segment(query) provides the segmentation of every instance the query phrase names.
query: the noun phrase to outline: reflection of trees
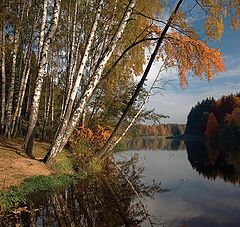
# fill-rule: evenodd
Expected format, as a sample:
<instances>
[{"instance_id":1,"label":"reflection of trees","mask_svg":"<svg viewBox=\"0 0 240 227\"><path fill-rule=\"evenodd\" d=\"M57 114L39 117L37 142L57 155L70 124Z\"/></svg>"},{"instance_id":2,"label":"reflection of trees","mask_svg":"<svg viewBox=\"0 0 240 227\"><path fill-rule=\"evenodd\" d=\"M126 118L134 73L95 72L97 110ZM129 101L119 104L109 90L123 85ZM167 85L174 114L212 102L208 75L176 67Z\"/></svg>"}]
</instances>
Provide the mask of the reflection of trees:
<instances>
[{"instance_id":1,"label":"reflection of trees","mask_svg":"<svg viewBox=\"0 0 240 227\"><path fill-rule=\"evenodd\" d=\"M185 149L184 141L176 139L171 139L148 137L139 137L139 138L129 141L127 146L128 146L129 149L140 150L174 150Z\"/></svg>"},{"instance_id":2,"label":"reflection of trees","mask_svg":"<svg viewBox=\"0 0 240 227\"><path fill-rule=\"evenodd\" d=\"M223 145L219 146L215 144L211 143L207 144L207 145L199 142L195 142L186 142L187 151L189 160L193 168L197 170L201 174L209 179L213 179L214 180L218 177L222 178L226 182L230 182L234 184L240 184L240 147L238 143L231 147Z\"/></svg>"},{"instance_id":3,"label":"reflection of trees","mask_svg":"<svg viewBox=\"0 0 240 227\"><path fill-rule=\"evenodd\" d=\"M52 193L49 195L35 201L28 205L28 211L23 210L17 215L8 217L4 220L0 221L0 226L14 226L19 223L22 226L93 226L136 226L146 220L149 216L143 208L141 202L137 199L135 194L125 178L126 176L131 182L139 195L149 196L153 196L156 192L163 191L158 184L147 185L141 183L141 179L144 168L142 166L138 166L138 159L136 155L127 162L120 163L122 169L121 173L117 171L115 166L113 166L104 174L84 180L70 187L63 191Z\"/></svg>"}]
</instances>

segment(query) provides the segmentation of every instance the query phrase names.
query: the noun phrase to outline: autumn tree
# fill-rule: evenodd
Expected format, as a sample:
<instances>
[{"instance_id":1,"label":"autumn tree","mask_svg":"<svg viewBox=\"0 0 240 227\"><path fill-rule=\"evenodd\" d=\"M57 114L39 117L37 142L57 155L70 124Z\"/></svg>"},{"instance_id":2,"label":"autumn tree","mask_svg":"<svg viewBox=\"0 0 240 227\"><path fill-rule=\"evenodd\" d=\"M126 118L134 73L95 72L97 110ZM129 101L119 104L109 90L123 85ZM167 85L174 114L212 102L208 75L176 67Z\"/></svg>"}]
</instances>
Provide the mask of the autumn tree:
<instances>
[{"instance_id":1,"label":"autumn tree","mask_svg":"<svg viewBox=\"0 0 240 227\"><path fill-rule=\"evenodd\" d=\"M87 1L46 0L36 1L20 1L4 0L1 15L1 80L2 84L1 99L1 131L7 136L16 136L27 131L25 139L25 149L28 155L32 157L32 147L34 136L52 139L52 144L44 161L49 161L59 153L67 142L81 119L88 117L88 124L97 125L97 118L105 121L109 118L112 134L111 139L102 149L107 150L110 145L121 137L122 133L137 117L143 108L141 101L144 96L144 83L154 61L161 59L165 62L165 69L175 67L179 73L179 79L182 87L186 86L188 72L200 78L213 79L214 75L224 70L223 58L219 50L207 46L208 39L219 39L224 29L223 20L226 15L231 17L232 25L236 30L239 26L239 6L238 1L220 1L206 0L194 1L187 12L180 9L183 1L179 1L167 22L161 19L161 13L163 9L158 0L151 0L105 1L101 0ZM205 40L201 39L194 24L186 17L195 10L201 11L206 15L205 26L207 35ZM142 75L138 85L133 77ZM149 53L153 52L150 56L146 56L147 48Z\"/></svg>"},{"instance_id":2,"label":"autumn tree","mask_svg":"<svg viewBox=\"0 0 240 227\"><path fill-rule=\"evenodd\" d=\"M210 113L208 117L207 126L205 134L208 138L217 138L217 134L219 131L219 124L214 114L215 113Z\"/></svg>"}]
</instances>

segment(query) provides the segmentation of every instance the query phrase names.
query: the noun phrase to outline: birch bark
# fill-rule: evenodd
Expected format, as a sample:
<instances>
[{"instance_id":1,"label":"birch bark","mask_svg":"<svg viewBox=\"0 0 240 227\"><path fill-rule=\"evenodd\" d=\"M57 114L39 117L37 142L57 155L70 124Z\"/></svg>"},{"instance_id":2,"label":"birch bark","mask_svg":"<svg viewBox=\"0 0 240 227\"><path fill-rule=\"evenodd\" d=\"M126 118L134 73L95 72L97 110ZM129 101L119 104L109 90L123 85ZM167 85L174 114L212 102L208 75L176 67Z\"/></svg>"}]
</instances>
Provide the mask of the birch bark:
<instances>
[{"instance_id":1,"label":"birch bark","mask_svg":"<svg viewBox=\"0 0 240 227\"><path fill-rule=\"evenodd\" d=\"M68 79L66 89L66 95L65 104L63 110L63 116L65 115L67 108L68 103L70 98L71 90L72 92L73 80L73 73L74 59L74 52L76 48L76 31L77 15L78 5L78 1L76 0L75 3L74 14L72 30L71 40L71 44L69 56L69 61L67 73L67 77Z\"/></svg>"},{"instance_id":2,"label":"birch bark","mask_svg":"<svg viewBox=\"0 0 240 227\"><path fill-rule=\"evenodd\" d=\"M23 101L24 100L27 83L30 71L30 66L31 60L32 50L34 39L34 31L36 26L36 22L35 20L34 25L32 31L30 43L27 51L24 67L22 74L21 82L20 84L19 93L16 106L15 112L13 116L11 130L11 134L14 138L16 135L20 118L22 109Z\"/></svg>"},{"instance_id":3,"label":"birch bark","mask_svg":"<svg viewBox=\"0 0 240 227\"><path fill-rule=\"evenodd\" d=\"M39 38L38 53L38 57L40 60L40 55L42 50L44 39L46 26L47 12L48 0L44 0L43 5L43 10L42 19L40 31Z\"/></svg>"},{"instance_id":4,"label":"birch bark","mask_svg":"<svg viewBox=\"0 0 240 227\"><path fill-rule=\"evenodd\" d=\"M28 127L27 134L25 138L24 147L27 154L31 157L32 155L32 145L33 141L31 140L30 142L30 138L33 138L34 129L38 118L40 99L42 89L43 81L45 74L45 66L47 61L49 46L55 34L58 24L59 17L60 13L61 0L55 0L54 5L53 15L49 29L46 34L44 40L41 53L40 52L40 57L38 69L36 82L33 99Z\"/></svg>"},{"instance_id":5,"label":"birch bark","mask_svg":"<svg viewBox=\"0 0 240 227\"><path fill-rule=\"evenodd\" d=\"M75 109L71 115L70 121L64 121L50 149L47 154L44 158L44 162L47 162L56 156L63 148L67 142L82 114L86 105L91 97L101 78L101 76L106 65L112 54L115 49L118 42L121 38L128 21L132 13L132 11L136 3L136 0L130 0L128 5L116 32L113 37L111 43L105 53L94 75L91 79L81 98L77 104ZM76 86L77 82L79 85L80 81L76 81L73 90L70 101L74 100L75 98L78 86ZM70 116L71 111L68 115Z\"/></svg>"},{"instance_id":6,"label":"birch bark","mask_svg":"<svg viewBox=\"0 0 240 227\"><path fill-rule=\"evenodd\" d=\"M6 55L5 50L6 52L5 45L5 27L3 24L2 33L2 62L1 66L2 76L2 82L1 101L1 122L0 133L2 133L4 132L5 124L5 113L6 105L5 107L6 97L6 80L5 67Z\"/></svg>"},{"instance_id":7,"label":"birch bark","mask_svg":"<svg viewBox=\"0 0 240 227\"><path fill-rule=\"evenodd\" d=\"M10 136L11 124L12 111L13 101L14 92L15 82L16 71L17 55L19 43L19 37L20 33L18 28L17 27L15 33L14 38L14 42L12 54L12 66L11 79L9 91L7 103L6 110L6 122L5 135L9 137Z\"/></svg>"}]
</instances>

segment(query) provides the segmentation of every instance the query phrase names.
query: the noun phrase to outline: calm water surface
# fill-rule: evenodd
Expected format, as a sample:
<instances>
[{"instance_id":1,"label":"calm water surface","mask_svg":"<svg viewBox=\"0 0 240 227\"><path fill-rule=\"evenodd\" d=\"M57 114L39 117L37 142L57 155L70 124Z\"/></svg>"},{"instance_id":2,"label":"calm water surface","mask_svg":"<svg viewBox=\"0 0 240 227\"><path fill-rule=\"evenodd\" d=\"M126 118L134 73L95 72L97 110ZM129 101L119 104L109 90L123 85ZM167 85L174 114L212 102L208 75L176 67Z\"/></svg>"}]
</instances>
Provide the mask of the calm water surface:
<instances>
[{"instance_id":1,"label":"calm water surface","mask_svg":"<svg viewBox=\"0 0 240 227\"><path fill-rule=\"evenodd\" d=\"M160 181L164 187L171 190L162 194L155 194L154 199L146 199L145 202L148 208L150 214L154 215L165 226L226 226L240 226L240 152L235 150L231 153L208 148L200 143L193 143L187 144L187 150L185 146L180 145L173 147L171 143L167 146L160 146L163 144L158 141L145 141L142 146L138 146L137 150L133 148L129 153L133 154L138 153L145 168L143 182ZM148 222L143 225L147 226Z\"/></svg>"}]
</instances>

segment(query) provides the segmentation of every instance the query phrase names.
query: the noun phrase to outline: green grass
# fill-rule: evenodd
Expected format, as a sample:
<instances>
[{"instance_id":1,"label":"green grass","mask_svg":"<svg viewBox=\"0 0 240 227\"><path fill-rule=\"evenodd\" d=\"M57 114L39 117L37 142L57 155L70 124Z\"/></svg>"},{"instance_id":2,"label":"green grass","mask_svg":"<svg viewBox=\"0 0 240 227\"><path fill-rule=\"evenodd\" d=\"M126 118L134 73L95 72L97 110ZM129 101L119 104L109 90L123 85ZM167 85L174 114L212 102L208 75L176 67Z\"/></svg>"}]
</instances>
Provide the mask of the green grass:
<instances>
[{"instance_id":1,"label":"green grass","mask_svg":"<svg viewBox=\"0 0 240 227\"><path fill-rule=\"evenodd\" d=\"M78 173L70 176L69 175L47 176L38 176L30 177L23 181L21 185L17 187L15 186L14 186L10 188L6 191L0 191L0 213L2 212L3 213L9 211L12 207L17 206L22 204L26 204L27 198L30 194L38 192L54 190L61 188L63 188L73 183L78 180L83 179L86 175L82 172Z\"/></svg>"}]
</instances>

